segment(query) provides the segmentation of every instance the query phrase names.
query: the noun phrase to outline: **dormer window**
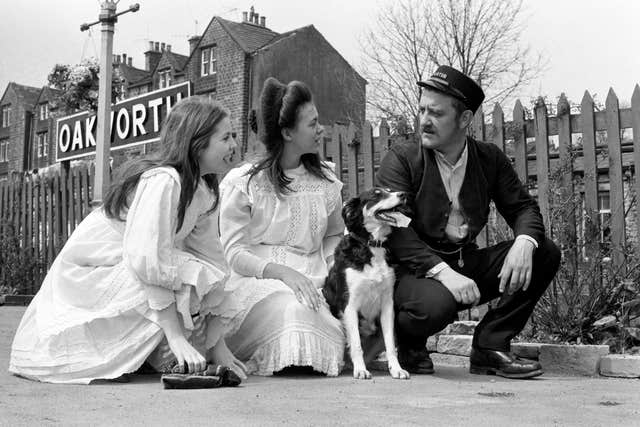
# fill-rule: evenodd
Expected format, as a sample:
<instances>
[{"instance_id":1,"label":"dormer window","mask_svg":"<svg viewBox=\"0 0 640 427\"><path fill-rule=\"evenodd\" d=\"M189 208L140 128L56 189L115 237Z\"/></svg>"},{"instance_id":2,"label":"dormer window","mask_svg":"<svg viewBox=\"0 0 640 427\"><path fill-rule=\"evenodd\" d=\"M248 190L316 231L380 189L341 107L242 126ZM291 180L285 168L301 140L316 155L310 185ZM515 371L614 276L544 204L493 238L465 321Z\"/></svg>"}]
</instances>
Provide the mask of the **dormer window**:
<instances>
[{"instance_id":1,"label":"dormer window","mask_svg":"<svg viewBox=\"0 0 640 427\"><path fill-rule=\"evenodd\" d=\"M167 70L159 72L160 81L159 79L159 87L161 88L165 88L171 86L171 74L170 70Z\"/></svg>"},{"instance_id":2,"label":"dormer window","mask_svg":"<svg viewBox=\"0 0 640 427\"><path fill-rule=\"evenodd\" d=\"M38 105L39 119L42 120L47 120L49 117L49 112L48 103L46 102Z\"/></svg>"},{"instance_id":3,"label":"dormer window","mask_svg":"<svg viewBox=\"0 0 640 427\"><path fill-rule=\"evenodd\" d=\"M201 76L205 76L212 75L216 74L217 70L216 47L212 45L211 47L205 48L201 50Z\"/></svg>"}]
</instances>

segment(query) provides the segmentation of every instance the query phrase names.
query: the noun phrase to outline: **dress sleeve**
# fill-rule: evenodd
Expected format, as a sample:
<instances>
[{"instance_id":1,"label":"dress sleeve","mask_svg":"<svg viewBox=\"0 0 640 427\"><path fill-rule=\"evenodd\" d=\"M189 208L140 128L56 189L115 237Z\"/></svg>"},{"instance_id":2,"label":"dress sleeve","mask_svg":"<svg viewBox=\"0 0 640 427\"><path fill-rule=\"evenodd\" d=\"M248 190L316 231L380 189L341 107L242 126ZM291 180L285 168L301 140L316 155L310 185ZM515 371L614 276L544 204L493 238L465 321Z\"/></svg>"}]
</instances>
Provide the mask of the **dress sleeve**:
<instances>
[{"instance_id":1,"label":"dress sleeve","mask_svg":"<svg viewBox=\"0 0 640 427\"><path fill-rule=\"evenodd\" d=\"M342 200L341 191L343 184L335 177L336 181L332 185L332 191L329 192L329 196L332 200L328 201L329 214L327 220L327 227L323 241L323 253L328 267L330 268L333 263L334 257L334 252L344 234L345 225L342 216Z\"/></svg>"},{"instance_id":2,"label":"dress sleeve","mask_svg":"<svg viewBox=\"0 0 640 427\"><path fill-rule=\"evenodd\" d=\"M198 220L194 228L184 241L186 251L222 270L226 271L227 269L222 246L218 227L219 215L217 208L214 212L203 214Z\"/></svg>"},{"instance_id":3,"label":"dress sleeve","mask_svg":"<svg viewBox=\"0 0 640 427\"><path fill-rule=\"evenodd\" d=\"M123 245L123 257L125 264L146 287L150 307L154 309L162 309L174 302L175 298L173 291L178 289L181 285L178 275L179 264L184 261L174 250L175 229L177 222L177 208L180 195L180 185L170 173L158 172L148 176L143 175L139 182L132 202L127 213Z\"/></svg>"},{"instance_id":4,"label":"dress sleeve","mask_svg":"<svg viewBox=\"0 0 640 427\"><path fill-rule=\"evenodd\" d=\"M222 243L226 260L230 267L237 273L244 276L261 278L268 261L258 256L251 251L250 237L249 233L251 218L252 203L249 198L244 180L236 180L230 179L222 182L221 187L220 230Z\"/></svg>"}]
</instances>

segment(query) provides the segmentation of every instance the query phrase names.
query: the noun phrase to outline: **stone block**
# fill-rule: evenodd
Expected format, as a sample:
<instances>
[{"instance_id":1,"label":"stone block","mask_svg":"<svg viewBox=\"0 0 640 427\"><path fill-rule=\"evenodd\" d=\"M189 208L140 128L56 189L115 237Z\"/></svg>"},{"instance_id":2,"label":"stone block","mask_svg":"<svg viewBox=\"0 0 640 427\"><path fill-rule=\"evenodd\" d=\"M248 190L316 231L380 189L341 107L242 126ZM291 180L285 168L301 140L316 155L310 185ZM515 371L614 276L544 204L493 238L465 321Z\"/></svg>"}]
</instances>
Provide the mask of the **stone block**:
<instances>
[{"instance_id":1,"label":"stone block","mask_svg":"<svg viewBox=\"0 0 640 427\"><path fill-rule=\"evenodd\" d=\"M511 343L511 351L516 355L523 358L535 360L539 359L540 348L542 344L538 343L519 343Z\"/></svg>"},{"instance_id":2,"label":"stone block","mask_svg":"<svg viewBox=\"0 0 640 427\"><path fill-rule=\"evenodd\" d=\"M475 326L479 323L475 321L465 321L457 321L447 326L440 334L453 335L473 335L475 330Z\"/></svg>"},{"instance_id":3,"label":"stone block","mask_svg":"<svg viewBox=\"0 0 640 427\"><path fill-rule=\"evenodd\" d=\"M564 375L585 375L589 376L598 375L600 358L609 354L609 346L603 345L566 345L544 344L540 347L539 360L544 370L548 372Z\"/></svg>"},{"instance_id":4,"label":"stone block","mask_svg":"<svg viewBox=\"0 0 640 427\"><path fill-rule=\"evenodd\" d=\"M431 352L435 352L437 351L437 347L438 335L433 335L435 336L430 336L427 340L426 347L427 351Z\"/></svg>"},{"instance_id":5,"label":"stone block","mask_svg":"<svg viewBox=\"0 0 640 427\"><path fill-rule=\"evenodd\" d=\"M473 337L468 335L439 335L437 343L437 352L443 354L450 354L464 356L469 356L471 350L472 340Z\"/></svg>"},{"instance_id":6,"label":"stone block","mask_svg":"<svg viewBox=\"0 0 640 427\"><path fill-rule=\"evenodd\" d=\"M610 377L635 378L640 378L640 355L620 354L612 354L604 356L600 359L600 375Z\"/></svg>"},{"instance_id":7,"label":"stone block","mask_svg":"<svg viewBox=\"0 0 640 427\"><path fill-rule=\"evenodd\" d=\"M457 355L445 354L436 353L432 353L430 356L434 364L436 371L438 366L444 365L468 368L470 367L469 357Z\"/></svg>"}]
</instances>

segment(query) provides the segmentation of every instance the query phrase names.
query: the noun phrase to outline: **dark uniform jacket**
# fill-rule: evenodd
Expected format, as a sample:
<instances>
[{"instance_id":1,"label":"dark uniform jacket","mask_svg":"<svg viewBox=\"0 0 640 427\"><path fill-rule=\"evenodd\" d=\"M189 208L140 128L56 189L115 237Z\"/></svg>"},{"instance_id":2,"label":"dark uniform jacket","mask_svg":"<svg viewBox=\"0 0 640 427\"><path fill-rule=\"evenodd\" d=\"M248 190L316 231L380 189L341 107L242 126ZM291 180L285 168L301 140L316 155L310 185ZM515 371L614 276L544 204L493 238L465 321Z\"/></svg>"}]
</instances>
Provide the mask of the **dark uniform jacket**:
<instances>
[{"instance_id":1,"label":"dark uniform jacket","mask_svg":"<svg viewBox=\"0 0 640 427\"><path fill-rule=\"evenodd\" d=\"M513 230L515 235L525 234L535 239L540 245L543 241L545 232L542 217L537 203L521 183L508 158L497 146L467 137L468 157L465 175L459 195L462 213L468 226L468 234L465 240L455 245L449 242L445 234L445 229L451 207L436 161L434 151L413 143L402 143L394 145L383 159L376 177L376 185L410 193L409 199L413 211L411 225L407 228L394 228L388 241L392 254L402 268L421 276L443 260L434 249L448 252L473 242L488 220L490 201L493 200L499 212Z\"/></svg>"}]
</instances>

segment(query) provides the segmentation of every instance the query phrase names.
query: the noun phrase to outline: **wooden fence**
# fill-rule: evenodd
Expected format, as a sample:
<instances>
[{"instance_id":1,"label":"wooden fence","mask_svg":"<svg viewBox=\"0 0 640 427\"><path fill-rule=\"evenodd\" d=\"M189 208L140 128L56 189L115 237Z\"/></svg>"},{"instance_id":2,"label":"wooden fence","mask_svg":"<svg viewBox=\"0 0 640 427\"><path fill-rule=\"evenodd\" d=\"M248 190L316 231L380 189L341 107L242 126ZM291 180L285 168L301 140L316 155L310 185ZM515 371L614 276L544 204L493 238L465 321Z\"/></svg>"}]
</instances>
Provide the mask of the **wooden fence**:
<instances>
[{"instance_id":1,"label":"wooden fence","mask_svg":"<svg viewBox=\"0 0 640 427\"><path fill-rule=\"evenodd\" d=\"M577 258L582 255L593 262L600 262L598 256L602 254L599 239L588 239L584 244L584 252L578 253L578 229L584 224L582 235L591 236L600 229L598 196L600 183L608 183L610 200L610 249L613 267L617 269L624 268L627 248L625 232L629 224L625 224L625 170L628 174L640 160L640 87L636 85L629 108L620 108L616 94L611 89L606 99L606 109L597 112L592 97L586 91L581 102L579 114L572 114L569 102L563 93L558 102L555 115L550 115L543 99L538 100L529 119L525 118L525 110L520 100L515 103L512 121L505 122L503 109L497 104L492 112L490 123L485 123L485 115L482 109L475 116L471 132L477 139L496 144L511 157L518 176L537 197L547 230L555 230L557 235L551 236L562 246L566 269L577 270ZM379 136L374 138L371 124L367 121L361 130L350 124L337 124L328 129L325 138L324 155L336 163L336 170L345 184L345 196L350 197L373 185L375 172L380 158L399 138L419 142L415 135L389 136L388 124L383 121L379 129ZM561 202L571 201L575 195L582 199L582 209L563 212L563 224L550 224L551 200L556 195ZM485 229L478 238L479 246L487 245L490 230ZM621 136L623 129L632 129L633 141L624 143ZM638 195L640 180L634 179L633 186L627 185L627 191ZM636 218L626 218L640 225L639 209L635 209ZM606 132L606 143L597 143L597 136ZM549 181L554 174L559 175L559 184ZM557 148L550 142L550 138L557 140ZM573 188L579 182L579 188Z\"/></svg>"},{"instance_id":2,"label":"wooden fence","mask_svg":"<svg viewBox=\"0 0 640 427\"><path fill-rule=\"evenodd\" d=\"M640 87L635 86L630 108L620 108L615 94L611 89L607 97L605 110L596 111L592 97L586 92L582 100L579 114L573 114L564 95L560 98L555 115L550 115L544 102L540 98L530 118L526 118L524 106L518 100L513 111L513 121L505 122L502 108L497 104L492 112L490 123L484 123L485 114L480 110L475 117L472 132L476 138L495 144L509 155L520 178L537 196L548 231L552 209L551 198L557 190L565 201L577 193L583 199L583 208L565 213L559 235L553 236L565 250L565 268L576 270L578 228L583 223L590 229L599 229L598 200L599 182L608 182L611 208L610 241L614 267L624 267L626 251L625 220L625 171L629 172L640 159ZM24 292L35 292L58 252L78 223L88 214L92 192L93 171L84 166L43 176L24 176L0 183L0 220L3 236L10 232L19 237L20 249L41 262L38 267L26 273L29 280ZM402 140L418 143L416 135L390 135L388 124L383 121L379 128L379 136L374 137L371 124L367 121L361 129L352 123L327 126L322 153L336 164L336 170L345 184L344 197L350 197L373 185L375 173L381 159L392 145ZM597 260L600 242L592 239L586 242L584 254L587 259ZM477 241L482 247L491 241L491 230L483 230ZM633 142L625 143L621 137L622 129L633 129ZM560 173L560 189L552 188L551 175ZM597 135L606 130L606 143L598 143ZM640 180L635 179L631 189L637 194L640 189ZM581 146L572 143L576 136L581 136ZM557 148L549 144L550 137L557 140ZM6 275L6 266L1 266L0 275ZM574 188L579 177L579 188Z\"/></svg>"},{"instance_id":3,"label":"wooden fence","mask_svg":"<svg viewBox=\"0 0 640 427\"><path fill-rule=\"evenodd\" d=\"M93 169L84 165L68 170L64 169L44 175L33 175L15 176L11 179L0 183L0 235L4 240L17 239L15 250L21 255L11 258L16 262L22 261L24 270L21 276L25 283L15 284L22 293L32 294L36 292L48 269L69 236L85 216L89 213L93 179ZM9 265L9 254L5 254L4 264L0 269L0 278L5 279L11 274L15 277L19 265Z\"/></svg>"}]
</instances>

